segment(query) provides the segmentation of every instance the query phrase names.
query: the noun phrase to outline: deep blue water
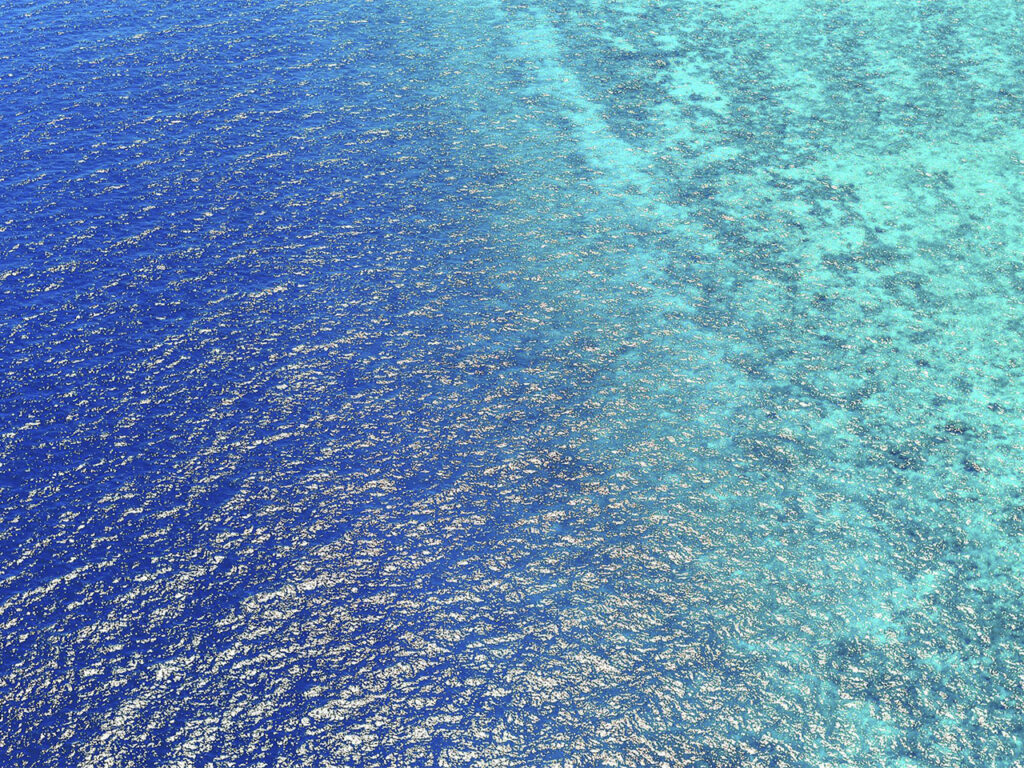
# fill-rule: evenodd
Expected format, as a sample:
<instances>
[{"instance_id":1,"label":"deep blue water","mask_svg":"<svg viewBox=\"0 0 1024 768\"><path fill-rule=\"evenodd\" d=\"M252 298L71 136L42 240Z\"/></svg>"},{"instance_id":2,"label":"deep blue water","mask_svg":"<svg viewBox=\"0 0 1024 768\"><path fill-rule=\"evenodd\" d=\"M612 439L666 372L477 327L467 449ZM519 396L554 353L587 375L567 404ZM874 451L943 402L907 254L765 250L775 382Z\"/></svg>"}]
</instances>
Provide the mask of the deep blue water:
<instances>
[{"instance_id":1,"label":"deep blue water","mask_svg":"<svg viewBox=\"0 0 1024 768\"><path fill-rule=\"evenodd\" d=\"M491 767L1018 766L1024 759L1024 523L1021 361L1024 50L1016 4L999 0L913 2L549 0L152 2L12 0L0 8L0 766L477 766Z\"/></svg>"}]
</instances>

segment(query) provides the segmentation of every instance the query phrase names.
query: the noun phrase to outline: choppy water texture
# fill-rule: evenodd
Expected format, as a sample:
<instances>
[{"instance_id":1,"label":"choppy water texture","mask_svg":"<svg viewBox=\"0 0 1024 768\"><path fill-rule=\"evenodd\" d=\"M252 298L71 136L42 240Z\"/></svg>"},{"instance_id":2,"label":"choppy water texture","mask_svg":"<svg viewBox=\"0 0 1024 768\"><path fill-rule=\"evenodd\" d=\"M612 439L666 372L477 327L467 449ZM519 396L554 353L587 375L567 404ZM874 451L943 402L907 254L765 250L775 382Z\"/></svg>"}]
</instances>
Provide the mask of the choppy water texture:
<instances>
[{"instance_id":1,"label":"choppy water texture","mask_svg":"<svg viewBox=\"0 0 1024 768\"><path fill-rule=\"evenodd\" d=\"M481 766L485 767L1014 766L1024 762L1024 504L1022 472L1024 45L1018 4L1007 0L672 0L460 0L127 2L9 0L0 11L0 764L15 766Z\"/></svg>"}]
</instances>

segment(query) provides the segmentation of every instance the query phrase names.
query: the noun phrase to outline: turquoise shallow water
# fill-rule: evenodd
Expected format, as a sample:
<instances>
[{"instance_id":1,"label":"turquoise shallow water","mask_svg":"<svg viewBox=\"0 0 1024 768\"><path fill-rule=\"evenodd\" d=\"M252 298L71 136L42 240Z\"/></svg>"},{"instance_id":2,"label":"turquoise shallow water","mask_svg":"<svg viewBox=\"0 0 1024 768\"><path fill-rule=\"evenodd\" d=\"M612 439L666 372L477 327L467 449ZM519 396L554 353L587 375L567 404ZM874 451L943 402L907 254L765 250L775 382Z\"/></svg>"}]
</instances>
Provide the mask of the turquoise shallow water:
<instances>
[{"instance_id":1,"label":"turquoise shallow water","mask_svg":"<svg viewBox=\"0 0 1024 768\"><path fill-rule=\"evenodd\" d=\"M506 112L479 129L504 139L538 177L516 187L512 229L534 228L523 252L544 260L546 280L582 302L575 316L603 329L594 353L612 355L613 380L597 388L603 401L588 444L611 453L636 484L629 501L645 508L654 527L651 568L668 573L685 564L702 595L687 611L715 618L715 668L681 649L662 658L664 676L644 715L623 705L607 728L609 764L678 764L1011 765L1022 758L1020 322L1021 318L1021 41L1016 7L1006 3L758 3L582 2L480 7L471 35L495 39L493 57L516 74L492 73L489 110ZM657 633L639 614L622 618L623 632ZM660 737L632 745L638 717Z\"/></svg>"},{"instance_id":2,"label":"turquoise shallow water","mask_svg":"<svg viewBox=\"0 0 1024 768\"><path fill-rule=\"evenodd\" d=\"M0 428L0 747L9 764L53 766L716 766L1019 766L1024 760L1024 520L1022 432L1024 53L1018 6L1009 2L671 2L612 0L213 3L147 6L22 2L0 12L12 31L1 44L0 299L5 307Z\"/></svg>"}]
</instances>

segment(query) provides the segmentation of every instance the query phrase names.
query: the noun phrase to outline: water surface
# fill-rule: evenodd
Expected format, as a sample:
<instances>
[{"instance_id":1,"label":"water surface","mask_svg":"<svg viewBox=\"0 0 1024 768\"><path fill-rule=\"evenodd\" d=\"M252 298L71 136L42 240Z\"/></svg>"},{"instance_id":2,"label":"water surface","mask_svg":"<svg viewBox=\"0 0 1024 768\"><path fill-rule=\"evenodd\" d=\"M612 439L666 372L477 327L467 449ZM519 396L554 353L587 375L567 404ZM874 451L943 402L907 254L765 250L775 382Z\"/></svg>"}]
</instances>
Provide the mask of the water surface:
<instances>
[{"instance_id":1,"label":"water surface","mask_svg":"<svg viewBox=\"0 0 1024 768\"><path fill-rule=\"evenodd\" d=\"M121 3L15 0L0 12L0 628L0 762L17 766L801 766L1014 766L1024 759L1024 671L1021 335L1024 51L1017 6L1009 2L501 0Z\"/></svg>"}]
</instances>

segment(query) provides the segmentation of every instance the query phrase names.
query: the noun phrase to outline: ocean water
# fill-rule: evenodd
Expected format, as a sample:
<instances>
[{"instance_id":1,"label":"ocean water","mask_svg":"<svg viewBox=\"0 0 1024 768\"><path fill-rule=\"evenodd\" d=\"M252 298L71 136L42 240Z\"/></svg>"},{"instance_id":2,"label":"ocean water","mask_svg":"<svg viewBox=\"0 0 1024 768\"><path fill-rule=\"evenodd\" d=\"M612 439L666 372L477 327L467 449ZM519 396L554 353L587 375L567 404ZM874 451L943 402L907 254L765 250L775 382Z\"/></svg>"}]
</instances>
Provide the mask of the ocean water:
<instances>
[{"instance_id":1,"label":"ocean water","mask_svg":"<svg viewBox=\"0 0 1024 768\"><path fill-rule=\"evenodd\" d=\"M309 766L538 768L1007 767L1024 765L1024 384L1024 216L1024 45L1019 4L1005 0L457 0L7 1L0 9L0 766Z\"/></svg>"}]
</instances>

